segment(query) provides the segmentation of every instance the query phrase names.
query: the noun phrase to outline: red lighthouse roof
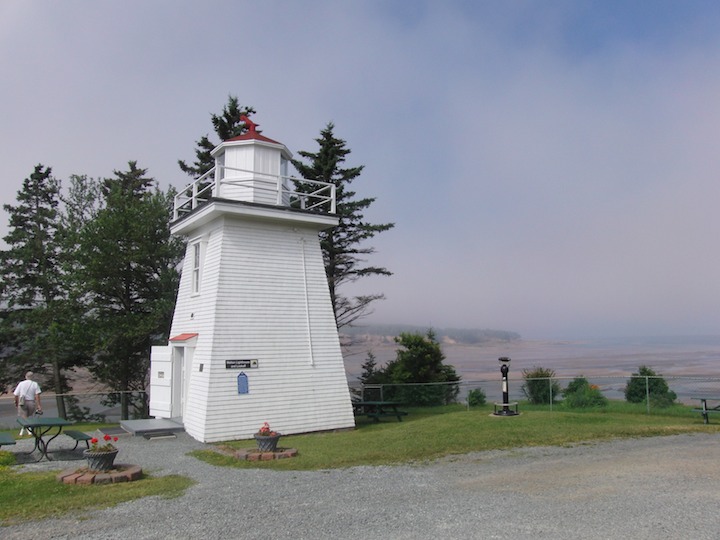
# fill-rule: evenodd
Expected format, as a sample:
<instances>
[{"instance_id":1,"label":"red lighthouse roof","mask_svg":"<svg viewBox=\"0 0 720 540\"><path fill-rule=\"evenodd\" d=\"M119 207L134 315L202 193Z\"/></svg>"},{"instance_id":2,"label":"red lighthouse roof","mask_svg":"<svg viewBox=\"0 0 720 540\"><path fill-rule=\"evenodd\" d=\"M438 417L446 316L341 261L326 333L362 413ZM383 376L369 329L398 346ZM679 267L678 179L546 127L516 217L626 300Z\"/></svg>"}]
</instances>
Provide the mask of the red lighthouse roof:
<instances>
[{"instance_id":1,"label":"red lighthouse roof","mask_svg":"<svg viewBox=\"0 0 720 540\"><path fill-rule=\"evenodd\" d=\"M263 135L256 129L258 125L250 120L246 115L241 115L240 120L245 123L247 130L246 132L238 136L226 140L225 142L252 140L257 140L277 144L282 144Z\"/></svg>"}]
</instances>

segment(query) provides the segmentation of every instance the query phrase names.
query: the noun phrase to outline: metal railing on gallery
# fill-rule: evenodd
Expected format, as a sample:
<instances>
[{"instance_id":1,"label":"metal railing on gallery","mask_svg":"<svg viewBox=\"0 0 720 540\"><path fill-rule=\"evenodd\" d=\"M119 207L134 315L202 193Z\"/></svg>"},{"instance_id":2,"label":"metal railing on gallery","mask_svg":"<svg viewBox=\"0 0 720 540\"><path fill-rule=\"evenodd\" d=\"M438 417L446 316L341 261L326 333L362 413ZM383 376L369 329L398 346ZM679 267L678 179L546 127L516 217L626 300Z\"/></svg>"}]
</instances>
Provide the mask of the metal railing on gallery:
<instances>
[{"instance_id":1,"label":"metal railing on gallery","mask_svg":"<svg viewBox=\"0 0 720 540\"><path fill-rule=\"evenodd\" d=\"M213 198L220 197L222 186L233 186L263 194L265 199L274 201L275 205L303 210L323 212L331 214L336 214L336 185L329 183L302 179L290 176L276 175L255 171L230 167L220 166L213 168L186 187L175 196L173 220L177 220Z\"/></svg>"}]
</instances>

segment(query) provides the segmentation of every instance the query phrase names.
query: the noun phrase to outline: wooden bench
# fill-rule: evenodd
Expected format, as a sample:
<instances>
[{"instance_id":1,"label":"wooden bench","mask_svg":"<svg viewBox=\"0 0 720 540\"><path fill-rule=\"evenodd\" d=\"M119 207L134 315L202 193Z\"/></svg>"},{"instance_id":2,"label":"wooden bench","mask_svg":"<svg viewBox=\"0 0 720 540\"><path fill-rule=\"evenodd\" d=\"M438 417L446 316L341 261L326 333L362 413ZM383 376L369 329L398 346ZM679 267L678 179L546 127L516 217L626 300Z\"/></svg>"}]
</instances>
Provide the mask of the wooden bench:
<instances>
[{"instance_id":1,"label":"wooden bench","mask_svg":"<svg viewBox=\"0 0 720 540\"><path fill-rule=\"evenodd\" d=\"M15 445L16 443L15 439L13 437L10 433L0 432L0 448L4 445Z\"/></svg>"},{"instance_id":2,"label":"wooden bench","mask_svg":"<svg viewBox=\"0 0 720 540\"><path fill-rule=\"evenodd\" d=\"M75 445L72 450L77 449L78 445L81 441L85 443L87 448L89 449L89 442L93 437L84 433L80 431L74 430L66 430L61 433L70 437L75 440Z\"/></svg>"},{"instance_id":3,"label":"wooden bench","mask_svg":"<svg viewBox=\"0 0 720 540\"><path fill-rule=\"evenodd\" d=\"M709 414L714 413L720 413L720 401L720 397L711 397L709 398L697 397L694 399L699 399L701 403L701 408L693 408L691 412L698 412L702 415L705 424L709 424ZM709 401L714 401L719 403L716 407L709 407L707 403Z\"/></svg>"},{"instance_id":4,"label":"wooden bench","mask_svg":"<svg viewBox=\"0 0 720 540\"><path fill-rule=\"evenodd\" d=\"M386 401L354 401L353 403L354 415L363 415L373 419L377 422L379 422L381 417L395 417L398 421L402 421L402 417L408 414L407 412L398 410L399 403Z\"/></svg>"},{"instance_id":5,"label":"wooden bench","mask_svg":"<svg viewBox=\"0 0 720 540\"><path fill-rule=\"evenodd\" d=\"M402 421L402 416L408 415L408 412L402 411L397 411L393 412L370 412L365 414L369 418L373 418L377 423L381 417L397 417L398 421Z\"/></svg>"}]
</instances>

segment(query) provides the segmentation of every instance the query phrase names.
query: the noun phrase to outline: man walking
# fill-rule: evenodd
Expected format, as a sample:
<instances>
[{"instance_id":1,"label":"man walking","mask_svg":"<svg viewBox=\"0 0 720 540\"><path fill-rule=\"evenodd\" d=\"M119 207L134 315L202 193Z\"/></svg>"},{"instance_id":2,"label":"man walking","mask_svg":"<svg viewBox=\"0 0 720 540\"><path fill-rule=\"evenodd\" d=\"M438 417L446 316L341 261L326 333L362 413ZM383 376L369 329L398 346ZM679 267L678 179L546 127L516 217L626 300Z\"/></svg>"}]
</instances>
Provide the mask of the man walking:
<instances>
[{"instance_id":1,"label":"man walking","mask_svg":"<svg viewBox=\"0 0 720 540\"><path fill-rule=\"evenodd\" d=\"M38 384L32 378L34 374L32 371L27 371L25 380L19 383L14 390L14 397L15 405L18 411L18 415L23 418L28 418L33 416L36 411L42 412L41 400L40 398L41 390ZM20 437L25 433L25 427L20 430Z\"/></svg>"}]
</instances>

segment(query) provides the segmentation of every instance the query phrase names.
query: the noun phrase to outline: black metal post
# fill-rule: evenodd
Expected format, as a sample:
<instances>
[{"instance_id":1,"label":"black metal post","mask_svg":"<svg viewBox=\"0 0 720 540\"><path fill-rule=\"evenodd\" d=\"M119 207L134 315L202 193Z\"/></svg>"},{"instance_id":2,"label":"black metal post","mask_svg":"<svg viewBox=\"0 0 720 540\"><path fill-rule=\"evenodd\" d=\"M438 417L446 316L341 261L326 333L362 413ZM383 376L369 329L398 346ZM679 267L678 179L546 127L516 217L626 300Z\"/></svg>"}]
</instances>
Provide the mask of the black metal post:
<instances>
[{"instance_id":1,"label":"black metal post","mask_svg":"<svg viewBox=\"0 0 720 540\"><path fill-rule=\"evenodd\" d=\"M510 410L508 377L510 357L500 357L499 361L501 365L502 383L502 410L493 413L498 416L513 416L518 414L517 411Z\"/></svg>"}]
</instances>

